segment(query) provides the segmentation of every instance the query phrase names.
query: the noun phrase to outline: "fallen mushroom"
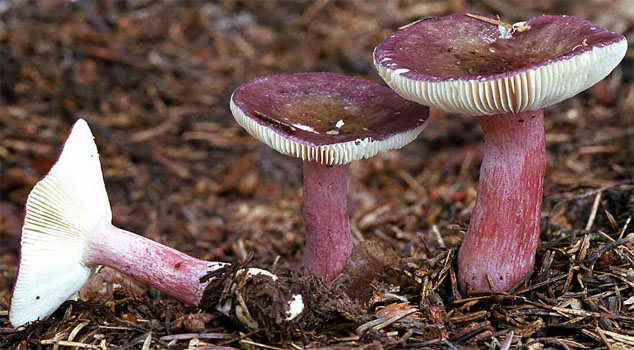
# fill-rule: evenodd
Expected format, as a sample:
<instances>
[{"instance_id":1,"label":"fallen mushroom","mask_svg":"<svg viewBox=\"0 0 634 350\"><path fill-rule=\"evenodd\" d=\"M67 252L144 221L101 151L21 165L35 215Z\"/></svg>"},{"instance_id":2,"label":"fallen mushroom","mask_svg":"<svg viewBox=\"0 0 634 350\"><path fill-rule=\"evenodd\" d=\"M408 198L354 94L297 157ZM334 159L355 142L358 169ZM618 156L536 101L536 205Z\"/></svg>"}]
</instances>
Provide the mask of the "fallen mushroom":
<instances>
[{"instance_id":1,"label":"fallen mushroom","mask_svg":"<svg viewBox=\"0 0 634 350\"><path fill-rule=\"evenodd\" d=\"M49 315L86 283L97 266L104 265L150 285L166 294L191 305L199 305L206 287L215 278L200 280L212 272L219 272L229 264L220 262L209 262L200 260L141 236L118 228L111 224L112 216L108 198L103 180L97 149L87 123L80 118L73 127L64 145L61 155L46 177L36 184L27 199L21 242L21 255L9 313L10 322L16 328ZM285 307L296 317L303 305L293 298ZM248 269L247 274L257 273Z\"/></svg>"},{"instance_id":2,"label":"fallen mushroom","mask_svg":"<svg viewBox=\"0 0 634 350\"><path fill-rule=\"evenodd\" d=\"M328 73L303 73L262 77L241 86L234 91L230 104L234 119L253 136L278 152L302 159L304 163L304 183L305 265L309 271L330 281L340 273L349 257L353 246L349 225L346 189L349 162L370 157L387 150L401 148L414 140L424 127L428 117L428 108L406 101L387 88L365 80Z\"/></svg>"},{"instance_id":3,"label":"fallen mushroom","mask_svg":"<svg viewBox=\"0 0 634 350\"><path fill-rule=\"evenodd\" d=\"M539 16L512 26L489 16L455 14L443 17L426 19L405 27L392 34L374 49L374 63L381 77L400 95L409 100L448 111L478 116L485 140L478 193L469 228L461 247L458 259L460 288L479 292L508 290L532 271L539 237L543 178L546 166L543 115L543 109L573 96L595 84L609 74L624 57L627 47L626 37L598 27L587 21L571 16Z\"/></svg>"}]
</instances>

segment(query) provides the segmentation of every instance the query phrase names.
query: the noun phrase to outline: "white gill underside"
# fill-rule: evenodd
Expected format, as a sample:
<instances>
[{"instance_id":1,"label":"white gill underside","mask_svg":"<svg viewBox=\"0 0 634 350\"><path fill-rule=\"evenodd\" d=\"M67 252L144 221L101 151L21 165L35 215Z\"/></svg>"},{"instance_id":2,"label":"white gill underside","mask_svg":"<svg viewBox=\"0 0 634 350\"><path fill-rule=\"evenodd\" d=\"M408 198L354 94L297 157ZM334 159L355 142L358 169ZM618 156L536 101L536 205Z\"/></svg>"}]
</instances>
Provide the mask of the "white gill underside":
<instances>
[{"instance_id":1,"label":"white gill underside","mask_svg":"<svg viewBox=\"0 0 634 350\"><path fill-rule=\"evenodd\" d=\"M246 115L234 102L233 95L229 104L233 115L238 124L254 137L280 153L309 161L317 162L326 165L341 165L357 160L370 158L381 152L393 149L400 149L414 140L422 132L428 121L415 128L392 136L383 140L375 140L369 137L341 143L318 146L312 146L288 139L269 128L258 123Z\"/></svg>"},{"instance_id":2,"label":"white gill underside","mask_svg":"<svg viewBox=\"0 0 634 350\"><path fill-rule=\"evenodd\" d=\"M19 271L11 302L10 321L15 328L36 320L41 319L50 314L82 287L90 276L92 270L83 264L84 248L96 226L111 221L111 211L102 175L97 149L87 123L80 119L74 126L64 146L59 159L46 177L36 184L27 199L24 225L22 231Z\"/></svg>"},{"instance_id":3,"label":"white gill underside","mask_svg":"<svg viewBox=\"0 0 634 350\"><path fill-rule=\"evenodd\" d=\"M468 114L474 116L514 113L542 109L567 99L585 90L607 76L622 60L627 50L627 41L624 39L617 43L592 50L569 59L553 63L496 80L457 80L434 82L409 79L401 74L408 73L410 69L400 68L395 69L382 64L391 65L392 59L384 59L384 62L375 62L378 72L388 85L404 98L424 105L431 106L450 112Z\"/></svg>"}]
</instances>

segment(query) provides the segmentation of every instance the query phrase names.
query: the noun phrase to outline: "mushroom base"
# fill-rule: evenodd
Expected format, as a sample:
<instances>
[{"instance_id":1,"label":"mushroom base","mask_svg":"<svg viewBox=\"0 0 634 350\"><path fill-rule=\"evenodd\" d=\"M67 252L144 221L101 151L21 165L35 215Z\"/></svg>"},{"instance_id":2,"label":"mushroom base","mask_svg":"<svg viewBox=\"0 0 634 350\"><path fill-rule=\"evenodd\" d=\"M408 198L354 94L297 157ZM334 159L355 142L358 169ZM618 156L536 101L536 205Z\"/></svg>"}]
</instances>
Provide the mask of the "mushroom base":
<instances>
[{"instance_id":1,"label":"mushroom base","mask_svg":"<svg viewBox=\"0 0 634 350\"><path fill-rule=\"evenodd\" d=\"M295 271L277 267L276 275L256 268L250 268L246 265L234 264L204 277L211 280L207 287L202 301L199 307L214 312L218 311L228 317L231 322L251 331L258 331L260 336L270 340L287 340L296 335L298 328L305 332L313 331L318 332L332 325L332 322L340 322L344 320L359 324L369 321L371 317L359 304L350 299L344 290L342 284L329 283L314 275L300 275Z\"/></svg>"},{"instance_id":2,"label":"mushroom base","mask_svg":"<svg viewBox=\"0 0 634 350\"><path fill-rule=\"evenodd\" d=\"M305 255L304 259L305 267L311 272L327 280L332 280L337 277L344 267L351 253L353 246L349 225L347 202L346 186L349 164L334 166L323 165L315 162L304 162L304 207L303 211L305 228Z\"/></svg>"},{"instance_id":3,"label":"mushroom base","mask_svg":"<svg viewBox=\"0 0 634 350\"><path fill-rule=\"evenodd\" d=\"M461 292L505 292L518 283L531 272L534 266L536 249L539 239L543 181L546 163L543 117L543 110L519 113L479 117L480 123L484 133L484 153L481 167L477 199L472 214L469 229L462 243L458 257L458 280Z\"/></svg>"}]
</instances>

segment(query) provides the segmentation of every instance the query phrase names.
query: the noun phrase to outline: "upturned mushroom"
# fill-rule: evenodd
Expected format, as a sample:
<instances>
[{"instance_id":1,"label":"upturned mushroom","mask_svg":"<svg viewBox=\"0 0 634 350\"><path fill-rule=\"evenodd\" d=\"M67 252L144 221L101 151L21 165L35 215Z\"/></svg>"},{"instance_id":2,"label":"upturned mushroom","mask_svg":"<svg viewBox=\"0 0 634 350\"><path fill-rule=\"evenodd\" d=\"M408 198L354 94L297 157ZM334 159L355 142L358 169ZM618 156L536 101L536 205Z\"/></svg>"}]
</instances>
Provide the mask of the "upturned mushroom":
<instances>
[{"instance_id":1,"label":"upturned mushroom","mask_svg":"<svg viewBox=\"0 0 634 350\"><path fill-rule=\"evenodd\" d=\"M277 75L259 78L237 88L232 95L230 106L235 120L253 136L280 153L303 159L305 244L304 263L309 271L330 281L340 273L349 257L353 246L349 225L346 189L347 175L350 162L371 157L387 150L401 148L414 140L423 129L428 118L428 108L404 100L388 88L362 79L327 73L306 73Z\"/></svg>"},{"instance_id":2,"label":"upturned mushroom","mask_svg":"<svg viewBox=\"0 0 634 350\"><path fill-rule=\"evenodd\" d=\"M404 27L389 36L375 48L373 57L376 68L387 84L406 99L452 112L478 116L485 138L483 161L481 166L478 193L469 228L460 249L458 260L460 286L463 291L468 289L475 292L506 291L527 276L533 269L536 249L539 239L543 179L546 166L543 115L543 109L580 93L608 75L626 55L627 43L624 36L608 31L577 17L544 15L511 25L490 16L456 14L443 17L425 19Z\"/></svg>"},{"instance_id":3,"label":"upturned mushroom","mask_svg":"<svg viewBox=\"0 0 634 350\"><path fill-rule=\"evenodd\" d=\"M53 312L66 300L75 294L88 280L98 265L105 265L147 284L183 302L193 305L200 304L206 287L214 278L202 282L200 278L229 265L222 262L210 262L200 260L141 236L111 225L112 215L102 175L97 149L87 123L81 119L76 122L67 139L58 160L47 175L35 185L27 200L21 240L20 260L9 313L10 322L15 327L44 318ZM289 317L297 317L300 308L297 300L287 306ZM274 275L260 269L249 269L246 274L264 274L274 279ZM225 313L232 311L225 303L220 310ZM236 314L240 320L240 310L236 308Z\"/></svg>"}]
</instances>

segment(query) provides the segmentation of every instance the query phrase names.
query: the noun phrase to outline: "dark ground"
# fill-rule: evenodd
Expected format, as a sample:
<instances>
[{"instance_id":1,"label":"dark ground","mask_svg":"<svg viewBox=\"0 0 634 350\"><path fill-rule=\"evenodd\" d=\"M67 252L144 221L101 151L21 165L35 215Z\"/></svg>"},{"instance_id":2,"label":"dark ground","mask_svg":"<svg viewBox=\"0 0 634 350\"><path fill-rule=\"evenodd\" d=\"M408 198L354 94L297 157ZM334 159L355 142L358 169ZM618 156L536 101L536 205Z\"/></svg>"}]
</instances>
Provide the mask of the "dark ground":
<instances>
[{"instance_id":1,"label":"dark ground","mask_svg":"<svg viewBox=\"0 0 634 350\"><path fill-rule=\"evenodd\" d=\"M302 259L301 164L261 146L233 122L227 105L232 89L258 75L325 70L380 80L371 66L371 49L394 29L419 18L459 11L498 13L509 23L544 13L575 14L634 39L634 3L630 0L555 1L357 1L275 2L263 1L181 2L125 1L113 2L0 1L0 215L0 349L63 349L77 342L90 349L190 348L195 349L318 347L496 349L511 338L513 349L634 349L634 245L632 241L634 206L634 48L610 76L583 94L546 110L548 169L545 181L542 238L535 272L526 283L507 295L467 297L455 293L455 252L467 226L477 189L481 135L475 119L433 111L433 120L420 137L408 147L353 164L350 187L351 221L356 246L374 252L378 243L389 266L361 273L375 278L371 285L356 278L358 271L339 282L344 290L373 290L372 295L348 294L365 302L354 304L339 290L328 290L340 307L318 328L306 325L278 333L248 331L209 311L203 312L174 301L106 269L82 293L83 301L67 302L47 320L18 333L10 327L7 312L16 268L23 207L28 191L51 167L69 128L77 118L87 119L96 137L115 224L206 260L241 261L253 254L253 265L279 270L299 268ZM100 291L108 281L122 285L111 298Z\"/></svg>"}]
</instances>

